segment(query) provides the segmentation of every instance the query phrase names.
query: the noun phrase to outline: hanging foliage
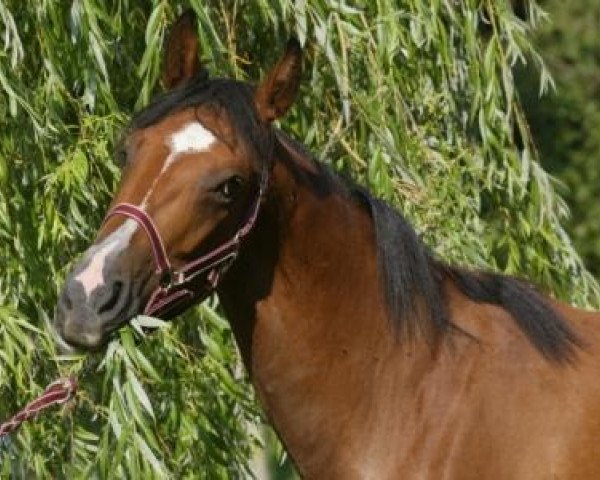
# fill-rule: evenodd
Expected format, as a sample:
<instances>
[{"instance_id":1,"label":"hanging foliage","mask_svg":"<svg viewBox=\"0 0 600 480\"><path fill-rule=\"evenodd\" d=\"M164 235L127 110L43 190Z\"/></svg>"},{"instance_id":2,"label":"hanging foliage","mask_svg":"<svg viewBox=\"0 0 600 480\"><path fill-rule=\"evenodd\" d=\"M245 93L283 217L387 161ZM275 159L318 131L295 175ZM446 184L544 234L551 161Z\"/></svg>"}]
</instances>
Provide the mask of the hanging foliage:
<instances>
[{"instance_id":1,"label":"hanging foliage","mask_svg":"<svg viewBox=\"0 0 600 480\"><path fill-rule=\"evenodd\" d=\"M85 356L58 356L48 329L58 292L69 266L93 239L120 174L111 154L130 115L159 91L160 53L165 34L176 15L190 4L197 13L203 60L212 74L256 81L280 51L290 33L297 36L306 49L306 72L297 104L282 125L326 161L398 206L438 255L453 262L526 276L559 297L583 305L598 301L599 288L582 265L561 225L566 209L539 163L513 87L513 65L525 59L538 65L543 90L550 81L542 62L529 43L529 29L540 19L537 5L528 3L526 21L516 18L509 1L382 0L361 3L327 0L200 1L82 0L43 2L31 0L0 0L0 353L0 418L8 417L60 375L75 374L81 379L77 405L28 424L0 444L0 476L47 478L180 478L243 478L249 476L249 458L257 439L248 426L262 421L239 361L230 331L214 299L170 324L141 316L101 353ZM142 326L159 327L155 333L146 336Z\"/></svg>"}]
</instances>

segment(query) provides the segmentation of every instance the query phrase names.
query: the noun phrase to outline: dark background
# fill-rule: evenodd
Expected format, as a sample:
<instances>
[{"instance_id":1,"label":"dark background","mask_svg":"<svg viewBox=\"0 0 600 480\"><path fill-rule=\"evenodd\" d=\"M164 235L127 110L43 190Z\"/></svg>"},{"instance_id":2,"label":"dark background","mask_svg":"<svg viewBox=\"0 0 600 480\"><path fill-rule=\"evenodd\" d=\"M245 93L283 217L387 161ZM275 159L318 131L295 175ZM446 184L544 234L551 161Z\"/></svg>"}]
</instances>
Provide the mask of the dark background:
<instances>
[{"instance_id":1,"label":"dark background","mask_svg":"<svg viewBox=\"0 0 600 480\"><path fill-rule=\"evenodd\" d=\"M544 0L539 3L549 15L549 19L538 28L534 36L536 49L543 57L555 81L556 89L539 98L539 74L532 65L517 69L517 83L522 102L538 149L543 167L560 181L557 189L570 207L571 217L565 227L587 267L596 277L600 279L600 0Z\"/></svg>"}]
</instances>

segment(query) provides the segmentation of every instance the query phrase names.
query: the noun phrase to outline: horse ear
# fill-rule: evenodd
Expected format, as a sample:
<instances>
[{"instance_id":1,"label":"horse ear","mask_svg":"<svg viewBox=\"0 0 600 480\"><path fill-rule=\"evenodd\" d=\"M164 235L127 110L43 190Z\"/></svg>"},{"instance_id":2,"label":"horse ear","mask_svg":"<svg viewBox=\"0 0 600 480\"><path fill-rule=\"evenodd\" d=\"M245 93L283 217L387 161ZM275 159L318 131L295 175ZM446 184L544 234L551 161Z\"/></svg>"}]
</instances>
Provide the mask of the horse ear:
<instances>
[{"instance_id":1,"label":"horse ear","mask_svg":"<svg viewBox=\"0 0 600 480\"><path fill-rule=\"evenodd\" d=\"M198 57L199 45L196 28L196 14L190 9L183 13L173 26L169 35L164 56L163 71L162 77L165 87L169 90L178 86L186 82L195 76L201 70L201 65Z\"/></svg>"},{"instance_id":2,"label":"horse ear","mask_svg":"<svg viewBox=\"0 0 600 480\"><path fill-rule=\"evenodd\" d=\"M266 122L270 122L284 115L292 104L298 91L302 69L302 49L299 43L295 38L291 38L288 42L284 55L257 88L255 94L255 104L259 115L262 120Z\"/></svg>"}]
</instances>

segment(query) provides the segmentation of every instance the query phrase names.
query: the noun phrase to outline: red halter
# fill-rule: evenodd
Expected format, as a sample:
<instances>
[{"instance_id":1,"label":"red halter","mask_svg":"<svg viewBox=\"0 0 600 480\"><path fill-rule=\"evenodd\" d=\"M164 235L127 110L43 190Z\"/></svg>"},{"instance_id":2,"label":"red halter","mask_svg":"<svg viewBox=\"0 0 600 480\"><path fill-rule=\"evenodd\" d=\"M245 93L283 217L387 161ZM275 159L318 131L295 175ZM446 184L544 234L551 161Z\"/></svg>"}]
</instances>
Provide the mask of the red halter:
<instances>
[{"instance_id":1,"label":"red halter","mask_svg":"<svg viewBox=\"0 0 600 480\"><path fill-rule=\"evenodd\" d=\"M242 240L250 233L256 222L262 201L265 195L269 178L269 170L266 166L262 172L259 190L257 197L249 210L248 218L231 239L204 255L176 270L172 268L160 234L156 226L148 214L137 206L127 203L122 203L115 206L107 215L104 222L114 215L121 215L133 219L143 228L151 244L154 258L157 267L156 273L159 277L159 284L150 297L144 309L144 314L158 316L179 307L178 313L182 308L201 301L214 291L222 276L238 255L239 250ZM199 276L206 273L205 283L199 287L194 288L193 283Z\"/></svg>"}]
</instances>

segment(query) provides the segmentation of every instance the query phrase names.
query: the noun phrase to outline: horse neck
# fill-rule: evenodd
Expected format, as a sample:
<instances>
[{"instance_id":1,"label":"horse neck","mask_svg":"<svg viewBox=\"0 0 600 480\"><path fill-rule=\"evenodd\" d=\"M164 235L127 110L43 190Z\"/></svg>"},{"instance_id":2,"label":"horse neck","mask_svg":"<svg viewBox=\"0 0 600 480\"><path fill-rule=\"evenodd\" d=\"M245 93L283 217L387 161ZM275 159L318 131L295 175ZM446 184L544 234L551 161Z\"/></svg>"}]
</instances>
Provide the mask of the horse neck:
<instances>
[{"instance_id":1,"label":"horse neck","mask_svg":"<svg viewBox=\"0 0 600 480\"><path fill-rule=\"evenodd\" d=\"M231 324L247 367L254 376L259 375L262 357L272 355L270 341L276 339L285 350L290 349L288 343L298 346L299 354L320 352L324 355L337 355L336 348L348 349L370 337L390 334L380 287L373 227L368 211L351 199L346 191L287 140L278 136L269 194L254 231L243 247L239 257L224 279L219 295Z\"/></svg>"},{"instance_id":2,"label":"horse neck","mask_svg":"<svg viewBox=\"0 0 600 480\"><path fill-rule=\"evenodd\" d=\"M291 455L308 472L307 461L318 471L345 437L360 436L350 428L361 408L367 418L372 407L369 401L379 369L399 351L387 317L378 268L374 229L369 212L349 197L347 193L285 139L279 138L269 197L254 231L220 287L219 294L245 363L262 404ZM411 371L406 371L406 378L410 380Z\"/></svg>"},{"instance_id":3,"label":"horse neck","mask_svg":"<svg viewBox=\"0 0 600 480\"><path fill-rule=\"evenodd\" d=\"M258 347L265 348L262 340L275 335L288 336L296 344L305 340L315 342L312 347L306 345L306 351L320 350L330 353L318 338L329 339L331 345L351 347L355 343L362 343L368 337L390 337L390 328L386 319L383 296L380 288L373 225L368 211L351 198L349 193L288 140L278 135L269 193L254 231L244 244L240 255L224 279L219 294L233 329L246 365L251 373L256 373Z\"/></svg>"}]
</instances>

